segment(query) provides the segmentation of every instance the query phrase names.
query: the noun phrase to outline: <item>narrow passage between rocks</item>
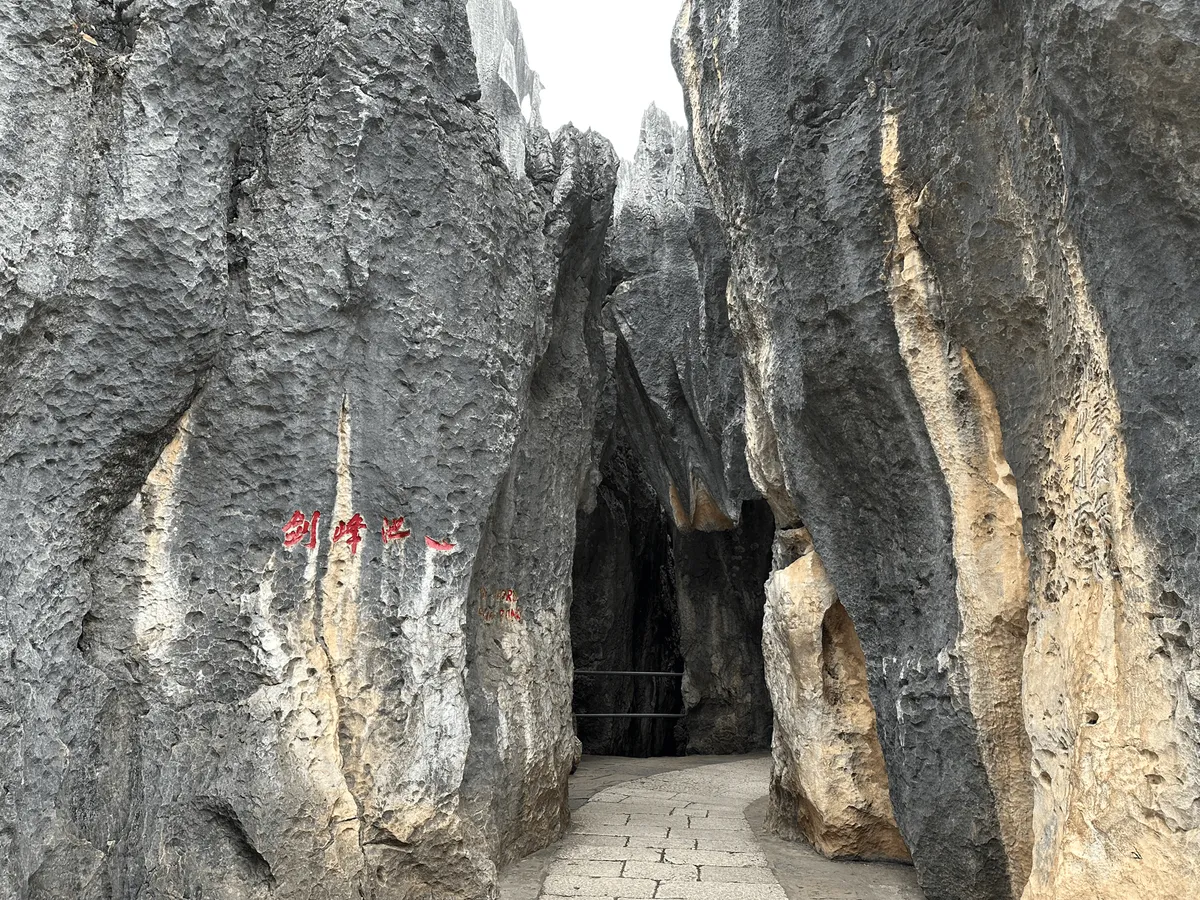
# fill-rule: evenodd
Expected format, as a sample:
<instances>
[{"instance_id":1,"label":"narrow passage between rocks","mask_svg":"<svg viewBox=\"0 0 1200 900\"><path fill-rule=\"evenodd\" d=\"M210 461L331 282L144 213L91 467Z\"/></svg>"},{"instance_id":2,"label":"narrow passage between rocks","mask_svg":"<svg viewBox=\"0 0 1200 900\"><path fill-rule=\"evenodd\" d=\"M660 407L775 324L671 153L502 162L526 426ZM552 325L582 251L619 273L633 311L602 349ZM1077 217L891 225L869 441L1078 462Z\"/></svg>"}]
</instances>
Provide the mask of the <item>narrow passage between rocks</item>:
<instances>
[{"instance_id":1,"label":"narrow passage between rocks","mask_svg":"<svg viewBox=\"0 0 1200 900\"><path fill-rule=\"evenodd\" d=\"M605 787L574 812L570 832L557 847L538 896L547 900L574 897L638 900L655 897L670 900L922 900L912 868L888 864L833 863L805 847L763 836L758 827L770 773L770 758L762 754L730 761L658 774Z\"/></svg>"}]
</instances>

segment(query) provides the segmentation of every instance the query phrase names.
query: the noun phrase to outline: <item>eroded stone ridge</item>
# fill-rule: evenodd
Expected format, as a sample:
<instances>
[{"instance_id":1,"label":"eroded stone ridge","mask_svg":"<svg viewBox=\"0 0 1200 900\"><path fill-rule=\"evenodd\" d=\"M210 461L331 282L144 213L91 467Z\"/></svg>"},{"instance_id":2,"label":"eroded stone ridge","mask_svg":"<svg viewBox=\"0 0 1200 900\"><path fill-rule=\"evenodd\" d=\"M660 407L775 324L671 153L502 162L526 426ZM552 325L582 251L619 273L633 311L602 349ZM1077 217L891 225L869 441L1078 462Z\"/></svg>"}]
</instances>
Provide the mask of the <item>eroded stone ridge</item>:
<instances>
[{"instance_id":1,"label":"eroded stone ridge","mask_svg":"<svg viewBox=\"0 0 1200 900\"><path fill-rule=\"evenodd\" d=\"M726 299L729 271L727 243L694 162L687 131L653 106L645 112L636 158L623 162L611 243L612 292L607 308L616 338L617 412L658 496L680 532L730 530L740 519L742 502L757 496L746 469L742 423L744 404L740 362L729 325Z\"/></svg>"},{"instance_id":2,"label":"eroded stone ridge","mask_svg":"<svg viewBox=\"0 0 1200 900\"><path fill-rule=\"evenodd\" d=\"M466 5L483 104L495 115L501 146L501 152L509 171L520 179L526 173L527 125L540 128L540 96L542 85L537 73L530 66L518 15L510 0L467 0Z\"/></svg>"}]
</instances>

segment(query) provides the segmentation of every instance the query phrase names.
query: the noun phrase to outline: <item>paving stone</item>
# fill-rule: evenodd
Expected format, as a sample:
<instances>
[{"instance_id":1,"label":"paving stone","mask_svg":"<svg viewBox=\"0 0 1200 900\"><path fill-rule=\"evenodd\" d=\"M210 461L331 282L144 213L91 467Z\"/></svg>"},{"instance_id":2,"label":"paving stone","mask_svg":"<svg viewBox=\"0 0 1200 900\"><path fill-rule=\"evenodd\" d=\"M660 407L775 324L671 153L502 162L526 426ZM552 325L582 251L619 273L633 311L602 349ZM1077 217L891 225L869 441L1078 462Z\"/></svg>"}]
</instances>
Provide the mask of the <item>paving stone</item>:
<instances>
[{"instance_id":1,"label":"paving stone","mask_svg":"<svg viewBox=\"0 0 1200 900\"><path fill-rule=\"evenodd\" d=\"M760 851L736 852L668 849L666 856L666 861L677 864L682 864L743 867L748 866L767 866L768 862L764 854Z\"/></svg>"},{"instance_id":2,"label":"paving stone","mask_svg":"<svg viewBox=\"0 0 1200 900\"><path fill-rule=\"evenodd\" d=\"M635 836L630 839L629 846L634 847L652 847L656 849L683 850L690 850L695 849L696 841L694 837L685 834L681 830L681 837L659 838L654 839Z\"/></svg>"},{"instance_id":3,"label":"paving stone","mask_svg":"<svg viewBox=\"0 0 1200 900\"><path fill-rule=\"evenodd\" d=\"M676 808L669 805L658 807L652 807L642 804L633 805L617 804L609 804L608 807L637 818L650 817L657 819L686 818L686 815L672 818L671 811Z\"/></svg>"},{"instance_id":4,"label":"paving stone","mask_svg":"<svg viewBox=\"0 0 1200 900\"><path fill-rule=\"evenodd\" d=\"M700 882L721 883L768 884L776 883L776 876L769 867L732 867L707 865L699 867Z\"/></svg>"},{"instance_id":5,"label":"paving stone","mask_svg":"<svg viewBox=\"0 0 1200 900\"><path fill-rule=\"evenodd\" d=\"M575 859L570 858L556 860L549 869L549 875L557 875L595 877L619 877L623 876L624 861L607 861L591 859Z\"/></svg>"},{"instance_id":6,"label":"paving stone","mask_svg":"<svg viewBox=\"0 0 1200 900\"><path fill-rule=\"evenodd\" d=\"M742 818L738 820L712 817L688 817L688 827L692 829L728 832L732 831L747 834L751 833L749 827Z\"/></svg>"},{"instance_id":7,"label":"paving stone","mask_svg":"<svg viewBox=\"0 0 1200 900\"><path fill-rule=\"evenodd\" d=\"M921 900L910 868L876 864L831 862L804 845L783 842L765 833L763 822L770 767L769 759L757 757L684 769L605 788L577 807L569 835L556 847L538 900L581 898L616 900ZM503 894L501 900L526 900ZM772 846L770 861L762 847Z\"/></svg>"},{"instance_id":8,"label":"paving stone","mask_svg":"<svg viewBox=\"0 0 1200 900\"><path fill-rule=\"evenodd\" d=\"M669 836L669 829L665 827L661 828L653 827L642 827L634 823L618 826L596 825L585 823L572 833L583 835L622 837L626 839L635 838L642 840L654 839L659 840L666 840Z\"/></svg>"},{"instance_id":9,"label":"paving stone","mask_svg":"<svg viewBox=\"0 0 1200 900\"><path fill-rule=\"evenodd\" d=\"M633 817L629 827L637 826L639 829L660 828L664 830L670 829L670 836L675 837L693 828L692 821L688 816L673 817L669 816L662 816L638 815ZM744 835L751 835L750 830L743 821L742 826ZM702 822L707 820L697 818L696 822ZM732 830L727 827L721 830ZM701 828L697 830L707 830Z\"/></svg>"},{"instance_id":10,"label":"paving stone","mask_svg":"<svg viewBox=\"0 0 1200 900\"><path fill-rule=\"evenodd\" d=\"M654 897L658 883L652 880L614 877L598 877L564 876L551 874L547 876L543 889L543 895L557 895L569 897L605 897L610 899L619 895L637 898L647 898Z\"/></svg>"},{"instance_id":11,"label":"paving stone","mask_svg":"<svg viewBox=\"0 0 1200 900\"><path fill-rule=\"evenodd\" d=\"M752 836L740 836L716 835L711 832L701 832L696 835L696 849L704 851L751 852L760 849Z\"/></svg>"},{"instance_id":12,"label":"paving stone","mask_svg":"<svg viewBox=\"0 0 1200 900\"><path fill-rule=\"evenodd\" d=\"M698 867L691 865L677 865L661 862L650 863L636 862L627 862L622 877L645 878L660 881L699 881Z\"/></svg>"},{"instance_id":13,"label":"paving stone","mask_svg":"<svg viewBox=\"0 0 1200 900\"><path fill-rule=\"evenodd\" d=\"M663 853L662 849L618 847L577 846L564 846L559 852L559 859L577 859L625 861L656 862L660 861Z\"/></svg>"},{"instance_id":14,"label":"paving stone","mask_svg":"<svg viewBox=\"0 0 1200 900\"><path fill-rule=\"evenodd\" d=\"M626 812L615 812L599 811L586 814L581 813L573 817L573 824L580 826L585 825L604 825L621 826L629 824L630 814Z\"/></svg>"},{"instance_id":15,"label":"paving stone","mask_svg":"<svg viewBox=\"0 0 1200 900\"><path fill-rule=\"evenodd\" d=\"M665 882L660 885L656 897L671 900L789 900L777 881L773 884L699 883Z\"/></svg>"},{"instance_id":16,"label":"paving stone","mask_svg":"<svg viewBox=\"0 0 1200 900\"><path fill-rule=\"evenodd\" d=\"M567 847L577 846L600 847L627 847L629 840L628 836L620 835L601 835L580 833L569 835L563 839L562 846Z\"/></svg>"}]
</instances>

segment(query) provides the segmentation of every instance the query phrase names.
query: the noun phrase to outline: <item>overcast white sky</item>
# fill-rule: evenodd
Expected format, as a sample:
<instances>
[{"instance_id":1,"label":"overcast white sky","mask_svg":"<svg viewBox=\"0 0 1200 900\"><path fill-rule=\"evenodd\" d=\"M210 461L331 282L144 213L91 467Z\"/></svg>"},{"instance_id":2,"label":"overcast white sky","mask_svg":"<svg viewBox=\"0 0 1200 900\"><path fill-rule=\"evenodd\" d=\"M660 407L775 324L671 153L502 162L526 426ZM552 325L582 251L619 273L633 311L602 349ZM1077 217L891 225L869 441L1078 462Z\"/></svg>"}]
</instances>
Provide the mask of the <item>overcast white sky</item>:
<instances>
[{"instance_id":1,"label":"overcast white sky","mask_svg":"<svg viewBox=\"0 0 1200 900\"><path fill-rule=\"evenodd\" d=\"M670 61L670 37L683 0L512 0L519 15L531 65L546 85L542 95L543 124L552 131L570 121L581 129L592 128L610 139L622 157L631 159L636 149L642 114L652 101L682 125L685 120L681 90Z\"/></svg>"}]
</instances>

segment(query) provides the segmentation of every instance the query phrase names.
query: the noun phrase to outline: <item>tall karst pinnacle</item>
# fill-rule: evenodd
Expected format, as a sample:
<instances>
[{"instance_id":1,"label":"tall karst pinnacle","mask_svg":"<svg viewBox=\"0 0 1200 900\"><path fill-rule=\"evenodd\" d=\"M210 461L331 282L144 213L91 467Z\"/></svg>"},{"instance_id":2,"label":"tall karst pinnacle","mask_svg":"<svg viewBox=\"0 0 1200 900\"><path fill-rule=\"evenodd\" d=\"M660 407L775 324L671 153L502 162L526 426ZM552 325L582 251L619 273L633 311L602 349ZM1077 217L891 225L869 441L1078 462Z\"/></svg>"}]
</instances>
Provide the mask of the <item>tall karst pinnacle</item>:
<instances>
[{"instance_id":1,"label":"tall karst pinnacle","mask_svg":"<svg viewBox=\"0 0 1200 900\"><path fill-rule=\"evenodd\" d=\"M570 704L569 611L576 500L590 463L593 415L604 359L597 314L608 282L603 256L618 161L600 136L515 127L512 105L496 86L537 91L517 37L476 63L466 5L434 2L0 3L0 159L7 211L0 229L0 528L0 741L0 898L221 897L225 898L494 897L496 866L552 841L567 823L566 778L577 756ZM471 4L486 48L511 8Z\"/></svg>"}]
</instances>

